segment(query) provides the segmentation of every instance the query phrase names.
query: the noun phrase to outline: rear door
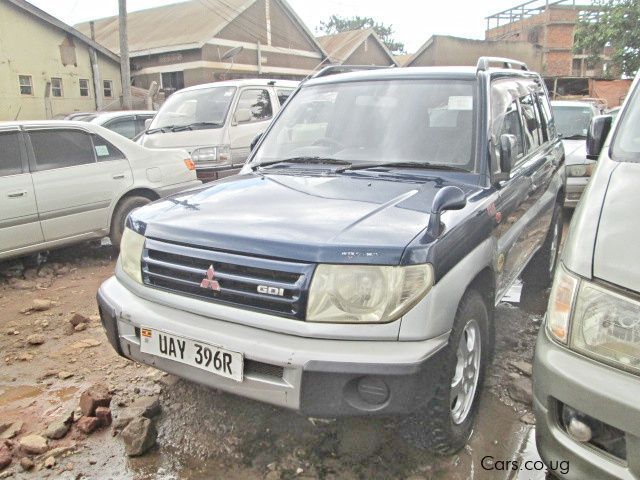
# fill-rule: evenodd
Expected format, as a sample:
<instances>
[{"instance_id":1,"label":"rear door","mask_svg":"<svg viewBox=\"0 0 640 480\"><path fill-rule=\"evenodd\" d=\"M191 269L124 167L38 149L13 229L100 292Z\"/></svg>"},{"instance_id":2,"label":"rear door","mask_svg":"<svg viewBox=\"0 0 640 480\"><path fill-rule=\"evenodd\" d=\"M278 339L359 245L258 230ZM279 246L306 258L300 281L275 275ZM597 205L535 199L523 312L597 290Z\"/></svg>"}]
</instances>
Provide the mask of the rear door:
<instances>
[{"instance_id":1,"label":"rear door","mask_svg":"<svg viewBox=\"0 0 640 480\"><path fill-rule=\"evenodd\" d=\"M44 239L40 225L31 174L29 171L24 140L21 132L16 128L0 129L0 254L19 248L42 243Z\"/></svg>"},{"instance_id":2,"label":"rear door","mask_svg":"<svg viewBox=\"0 0 640 480\"><path fill-rule=\"evenodd\" d=\"M32 174L40 218L45 240L49 241L91 233L106 234L109 223L109 216L112 204L127 187L132 184L132 173L128 162L122 153L117 148L100 136L81 129L65 128L29 128L28 133L31 151Z\"/></svg>"},{"instance_id":3,"label":"rear door","mask_svg":"<svg viewBox=\"0 0 640 480\"><path fill-rule=\"evenodd\" d=\"M269 122L273 116L273 107L275 99L273 97L272 88L268 87L248 87L239 92L237 102L231 118L231 125L229 131L229 135L231 147L232 161L234 165L242 165L250 153L250 144L257 134L263 132L267 127ZM249 119L244 119L240 118L249 111Z\"/></svg>"}]
</instances>

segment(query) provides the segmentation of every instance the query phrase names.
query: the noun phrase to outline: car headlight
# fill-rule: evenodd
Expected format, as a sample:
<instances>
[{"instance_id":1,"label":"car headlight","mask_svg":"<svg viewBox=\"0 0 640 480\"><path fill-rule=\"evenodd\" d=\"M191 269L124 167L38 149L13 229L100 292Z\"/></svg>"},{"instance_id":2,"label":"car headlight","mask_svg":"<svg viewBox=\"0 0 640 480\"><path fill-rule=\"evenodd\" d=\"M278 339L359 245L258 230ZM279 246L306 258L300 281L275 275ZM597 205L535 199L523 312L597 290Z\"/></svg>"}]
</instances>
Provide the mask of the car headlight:
<instances>
[{"instance_id":1,"label":"car headlight","mask_svg":"<svg viewBox=\"0 0 640 480\"><path fill-rule=\"evenodd\" d=\"M231 163L231 153L229 145L220 145L216 146L202 147L194 150L191 154L191 158L197 165L206 164L217 164L222 165Z\"/></svg>"},{"instance_id":2,"label":"car headlight","mask_svg":"<svg viewBox=\"0 0 640 480\"><path fill-rule=\"evenodd\" d=\"M579 280L567 272L561 263L555 275L550 295L547 313L546 326L549 333L557 340L566 344L568 339L570 321L575 295Z\"/></svg>"},{"instance_id":3,"label":"car headlight","mask_svg":"<svg viewBox=\"0 0 640 480\"><path fill-rule=\"evenodd\" d=\"M120 248L120 261L122 270L134 280L139 283L143 283L142 279L141 260L145 240L144 236L137 233L129 228L125 228L122 236Z\"/></svg>"},{"instance_id":4,"label":"car headlight","mask_svg":"<svg viewBox=\"0 0 640 480\"><path fill-rule=\"evenodd\" d=\"M350 323L379 323L390 322L400 317L422 299L433 285L434 280L433 267L429 264L401 266L339 265L321 264L316 269L311 283L306 321L313 322Z\"/></svg>"},{"instance_id":5,"label":"car headlight","mask_svg":"<svg viewBox=\"0 0 640 480\"><path fill-rule=\"evenodd\" d=\"M566 167L567 171L567 176L574 177L590 177L592 174L593 164L585 164L583 165L570 165Z\"/></svg>"},{"instance_id":6,"label":"car headlight","mask_svg":"<svg viewBox=\"0 0 640 480\"><path fill-rule=\"evenodd\" d=\"M630 298L615 291L587 281L582 281L577 295L570 340L570 347L587 355L622 368L640 373L640 302Z\"/></svg>"}]
</instances>

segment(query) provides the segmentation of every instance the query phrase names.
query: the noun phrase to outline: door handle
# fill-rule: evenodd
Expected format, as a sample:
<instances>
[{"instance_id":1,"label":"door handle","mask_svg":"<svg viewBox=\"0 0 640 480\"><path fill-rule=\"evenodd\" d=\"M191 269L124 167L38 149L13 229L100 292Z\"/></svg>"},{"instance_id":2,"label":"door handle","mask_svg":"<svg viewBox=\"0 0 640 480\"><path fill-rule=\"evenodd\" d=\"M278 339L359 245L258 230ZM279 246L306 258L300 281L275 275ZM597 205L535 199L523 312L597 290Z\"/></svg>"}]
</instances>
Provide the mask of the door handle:
<instances>
[{"instance_id":1,"label":"door handle","mask_svg":"<svg viewBox=\"0 0 640 480\"><path fill-rule=\"evenodd\" d=\"M117 174L113 175L112 179L123 179L125 178L125 174L123 173L121 174Z\"/></svg>"},{"instance_id":2,"label":"door handle","mask_svg":"<svg viewBox=\"0 0 640 480\"><path fill-rule=\"evenodd\" d=\"M27 195L27 191L25 189L24 191L20 191L8 193L7 196L10 198L15 198L22 197Z\"/></svg>"}]
</instances>

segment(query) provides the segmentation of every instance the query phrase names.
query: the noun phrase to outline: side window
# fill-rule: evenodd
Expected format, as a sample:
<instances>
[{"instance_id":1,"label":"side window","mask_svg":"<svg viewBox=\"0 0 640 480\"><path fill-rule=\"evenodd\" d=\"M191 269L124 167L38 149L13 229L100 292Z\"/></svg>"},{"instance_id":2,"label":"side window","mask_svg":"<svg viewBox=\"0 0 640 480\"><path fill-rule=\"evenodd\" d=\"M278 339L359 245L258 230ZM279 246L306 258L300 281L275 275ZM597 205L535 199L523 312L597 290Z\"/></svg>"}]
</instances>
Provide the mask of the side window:
<instances>
[{"instance_id":1,"label":"side window","mask_svg":"<svg viewBox=\"0 0 640 480\"><path fill-rule=\"evenodd\" d=\"M99 162L125 159L125 157L119 149L102 137L95 134L92 136L93 140L93 146L95 153L96 157Z\"/></svg>"},{"instance_id":2,"label":"side window","mask_svg":"<svg viewBox=\"0 0 640 480\"><path fill-rule=\"evenodd\" d=\"M29 135L34 152L36 165L38 171L77 166L85 164L96 163L93 146L90 135L84 132L73 130L48 130L40 130L30 131Z\"/></svg>"},{"instance_id":3,"label":"side window","mask_svg":"<svg viewBox=\"0 0 640 480\"><path fill-rule=\"evenodd\" d=\"M292 89L276 89L276 93L280 105L283 105L291 94L292 94L294 90Z\"/></svg>"},{"instance_id":4,"label":"side window","mask_svg":"<svg viewBox=\"0 0 640 480\"><path fill-rule=\"evenodd\" d=\"M249 90L246 90L241 93L236 109L236 114L242 110L248 110L250 114L250 119L238 123L247 123L263 121L272 118L272 106L268 90L264 89L253 89Z\"/></svg>"},{"instance_id":5,"label":"side window","mask_svg":"<svg viewBox=\"0 0 640 480\"><path fill-rule=\"evenodd\" d=\"M500 117L494 120L494 126L497 126L495 139L497 147L499 144L500 136L504 134L514 135L516 139L516 159L519 159L523 157L525 152L524 145L524 137L521 122L521 117L518 108L517 103L514 99L505 109L500 116Z\"/></svg>"},{"instance_id":6,"label":"side window","mask_svg":"<svg viewBox=\"0 0 640 480\"><path fill-rule=\"evenodd\" d=\"M544 125L543 132L545 136L545 140L547 141L556 137L557 136L554 119L553 118L551 106L549 102L548 96L545 90L541 89L538 93L537 97L538 99L539 109Z\"/></svg>"},{"instance_id":7,"label":"side window","mask_svg":"<svg viewBox=\"0 0 640 480\"><path fill-rule=\"evenodd\" d=\"M133 138L136 134L136 129L135 120L133 116L124 118L113 120L104 125L105 127L129 139Z\"/></svg>"},{"instance_id":8,"label":"side window","mask_svg":"<svg viewBox=\"0 0 640 480\"><path fill-rule=\"evenodd\" d=\"M0 133L0 177L19 174L23 172L20 149L19 138L19 132L7 132L5 133Z\"/></svg>"},{"instance_id":9,"label":"side window","mask_svg":"<svg viewBox=\"0 0 640 480\"><path fill-rule=\"evenodd\" d=\"M536 150L541 145L542 141L540 123L533 95L530 94L520 98L520 100L527 151Z\"/></svg>"}]
</instances>

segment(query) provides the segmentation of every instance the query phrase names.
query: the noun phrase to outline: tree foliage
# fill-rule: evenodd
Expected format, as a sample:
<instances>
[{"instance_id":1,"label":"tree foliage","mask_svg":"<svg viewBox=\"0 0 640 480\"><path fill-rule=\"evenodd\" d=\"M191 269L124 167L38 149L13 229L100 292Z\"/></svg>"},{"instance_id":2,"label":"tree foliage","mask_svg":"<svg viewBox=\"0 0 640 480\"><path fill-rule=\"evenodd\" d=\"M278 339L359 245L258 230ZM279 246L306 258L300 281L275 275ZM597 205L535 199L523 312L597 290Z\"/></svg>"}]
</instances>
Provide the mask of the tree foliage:
<instances>
[{"instance_id":1,"label":"tree foliage","mask_svg":"<svg viewBox=\"0 0 640 480\"><path fill-rule=\"evenodd\" d=\"M365 17L355 16L348 18L332 15L327 22L321 20L320 25L316 30L320 33L329 35L346 31L372 28L391 52L394 54L401 54L405 53L404 44L393 39L393 30L392 25L386 25L382 22L378 22L370 17Z\"/></svg>"},{"instance_id":2,"label":"tree foliage","mask_svg":"<svg viewBox=\"0 0 640 480\"><path fill-rule=\"evenodd\" d=\"M611 60L610 66L618 73L632 77L640 68L640 0L597 0L594 4L602 9L599 14L587 16L578 22L575 38L574 47L575 52L585 51L589 56L589 61L596 62L605 48L610 49Z\"/></svg>"}]
</instances>

